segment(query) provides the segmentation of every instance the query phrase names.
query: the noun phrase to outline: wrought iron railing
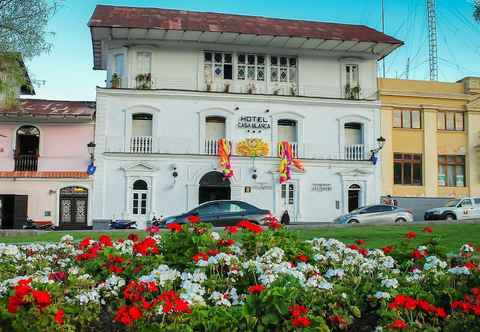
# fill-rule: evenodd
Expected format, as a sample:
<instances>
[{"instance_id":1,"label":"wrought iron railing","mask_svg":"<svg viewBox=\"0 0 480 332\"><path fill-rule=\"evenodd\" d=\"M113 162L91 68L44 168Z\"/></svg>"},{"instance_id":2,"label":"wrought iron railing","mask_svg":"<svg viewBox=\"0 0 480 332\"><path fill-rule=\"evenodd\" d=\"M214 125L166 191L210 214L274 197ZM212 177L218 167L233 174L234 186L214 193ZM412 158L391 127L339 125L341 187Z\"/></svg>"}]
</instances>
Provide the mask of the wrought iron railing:
<instances>
[{"instance_id":1,"label":"wrought iron railing","mask_svg":"<svg viewBox=\"0 0 480 332\"><path fill-rule=\"evenodd\" d=\"M38 157L35 155L17 155L15 159L15 171L37 171L38 167Z\"/></svg>"}]
</instances>

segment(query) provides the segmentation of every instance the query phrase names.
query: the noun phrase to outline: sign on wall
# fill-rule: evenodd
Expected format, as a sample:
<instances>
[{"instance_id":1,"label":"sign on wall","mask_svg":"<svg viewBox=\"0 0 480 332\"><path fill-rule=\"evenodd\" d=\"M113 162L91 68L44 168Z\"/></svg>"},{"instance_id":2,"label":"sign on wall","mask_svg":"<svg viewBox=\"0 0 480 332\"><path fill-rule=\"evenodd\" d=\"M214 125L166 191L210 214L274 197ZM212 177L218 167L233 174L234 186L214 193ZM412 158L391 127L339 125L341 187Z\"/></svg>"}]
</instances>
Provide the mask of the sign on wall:
<instances>
[{"instance_id":1,"label":"sign on wall","mask_svg":"<svg viewBox=\"0 0 480 332\"><path fill-rule=\"evenodd\" d=\"M332 191L332 184L312 184L312 191L317 192L328 192Z\"/></svg>"},{"instance_id":2,"label":"sign on wall","mask_svg":"<svg viewBox=\"0 0 480 332\"><path fill-rule=\"evenodd\" d=\"M267 117L259 116L241 116L237 124L237 127L243 129L254 129L263 130L270 129L271 127L270 121Z\"/></svg>"}]
</instances>

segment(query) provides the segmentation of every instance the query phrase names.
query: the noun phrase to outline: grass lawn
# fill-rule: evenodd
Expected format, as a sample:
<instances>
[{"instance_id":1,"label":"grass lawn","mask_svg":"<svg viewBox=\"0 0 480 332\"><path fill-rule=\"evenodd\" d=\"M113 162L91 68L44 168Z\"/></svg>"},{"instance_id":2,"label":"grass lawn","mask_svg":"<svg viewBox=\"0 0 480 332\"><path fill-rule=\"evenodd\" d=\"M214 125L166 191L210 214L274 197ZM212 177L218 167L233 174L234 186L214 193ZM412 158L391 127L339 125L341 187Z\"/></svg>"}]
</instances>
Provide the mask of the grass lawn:
<instances>
[{"instance_id":1,"label":"grass lawn","mask_svg":"<svg viewBox=\"0 0 480 332\"><path fill-rule=\"evenodd\" d=\"M467 243L471 243L476 246L480 246L480 223L478 224L467 224L429 225L433 230L433 235L425 234L421 231L426 225L379 226L356 226L334 227L322 227L299 229L291 229L302 239L311 239L317 237L334 238L346 243L352 243L357 239L362 239L366 241L366 246L370 248L380 248L387 245L394 245L405 238L405 233L409 231L415 231L418 235L413 241L419 243L430 238L432 235L439 240L442 251L447 252L457 251L461 245ZM107 234L114 239L125 238L131 231L108 231L104 232L88 231L76 231L70 232L47 232L36 235L0 236L0 242L7 243L50 242L58 241L63 235L68 234L72 235L76 239L81 239L87 236L93 238L97 238L103 234ZM132 231L139 233L139 235L146 234L142 231Z\"/></svg>"}]
</instances>

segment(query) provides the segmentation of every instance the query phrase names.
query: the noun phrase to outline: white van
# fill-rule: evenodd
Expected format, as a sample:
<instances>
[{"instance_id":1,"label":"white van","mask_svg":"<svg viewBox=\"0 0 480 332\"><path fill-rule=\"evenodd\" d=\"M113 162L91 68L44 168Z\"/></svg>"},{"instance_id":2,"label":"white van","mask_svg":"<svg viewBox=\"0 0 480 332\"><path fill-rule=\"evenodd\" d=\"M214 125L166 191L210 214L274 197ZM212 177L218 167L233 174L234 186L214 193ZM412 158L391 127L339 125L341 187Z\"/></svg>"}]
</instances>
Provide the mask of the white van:
<instances>
[{"instance_id":1,"label":"white van","mask_svg":"<svg viewBox=\"0 0 480 332\"><path fill-rule=\"evenodd\" d=\"M424 219L427 220L446 220L448 221L457 220L480 219L480 198L461 198L459 199L453 199L447 202L444 207L430 209L425 212Z\"/></svg>"}]
</instances>

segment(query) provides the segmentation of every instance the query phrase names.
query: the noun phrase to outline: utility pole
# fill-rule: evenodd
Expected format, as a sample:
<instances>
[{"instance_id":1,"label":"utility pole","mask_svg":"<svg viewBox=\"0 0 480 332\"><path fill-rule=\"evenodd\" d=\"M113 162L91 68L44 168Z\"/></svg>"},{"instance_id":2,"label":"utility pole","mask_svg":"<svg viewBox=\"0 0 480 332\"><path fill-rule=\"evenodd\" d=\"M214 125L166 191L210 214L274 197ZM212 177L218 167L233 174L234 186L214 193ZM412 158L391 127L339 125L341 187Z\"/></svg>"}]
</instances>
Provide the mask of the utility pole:
<instances>
[{"instance_id":1,"label":"utility pole","mask_svg":"<svg viewBox=\"0 0 480 332\"><path fill-rule=\"evenodd\" d=\"M409 79L410 67L410 57L407 58L406 73L406 77L407 81Z\"/></svg>"},{"instance_id":2,"label":"utility pole","mask_svg":"<svg viewBox=\"0 0 480 332\"><path fill-rule=\"evenodd\" d=\"M384 4L384 0L381 0L381 18L382 32L385 33L385 17ZM382 59L383 73L383 77L384 79L386 74L385 63L385 58Z\"/></svg>"},{"instance_id":3,"label":"utility pole","mask_svg":"<svg viewBox=\"0 0 480 332\"><path fill-rule=\"evenodd\" d=\"M427 12L428 31L429 37L429 59L430 81L438 81L438 63L437 40L437 30L436 7L435 0L426 0Z\"/></svg>"}]
</instances>

